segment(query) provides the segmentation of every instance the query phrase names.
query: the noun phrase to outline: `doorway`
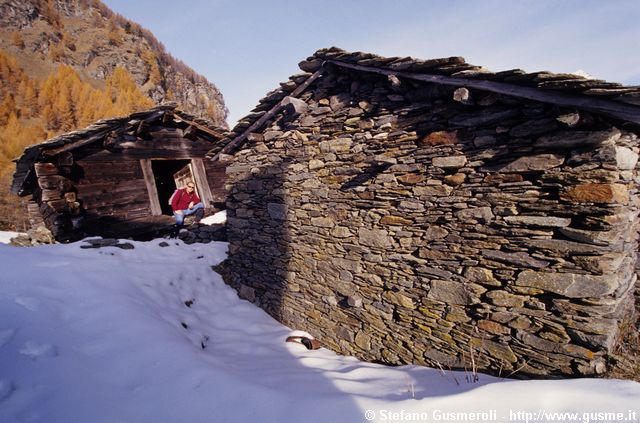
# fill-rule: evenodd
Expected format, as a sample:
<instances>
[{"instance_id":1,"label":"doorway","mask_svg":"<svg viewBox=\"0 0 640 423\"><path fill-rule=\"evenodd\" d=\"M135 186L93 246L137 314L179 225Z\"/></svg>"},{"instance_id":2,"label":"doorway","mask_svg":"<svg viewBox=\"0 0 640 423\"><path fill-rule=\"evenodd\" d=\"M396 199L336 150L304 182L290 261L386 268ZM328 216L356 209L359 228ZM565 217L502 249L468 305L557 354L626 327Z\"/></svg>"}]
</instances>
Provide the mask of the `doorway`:
<instances>
[{"instance_id":1,"label":"doorway","mask_svg":"<svg viewBox=\"0 0 640 423\"><path fill-rule=\"evenodd\" d=\"M172 209L169 200L176 188L184 186L188 180L194 181L193 175L191 169L190 160L151 160L151 165L159 202L162 214L167 215L173 215Z\"/></svg>"}]
</instances>

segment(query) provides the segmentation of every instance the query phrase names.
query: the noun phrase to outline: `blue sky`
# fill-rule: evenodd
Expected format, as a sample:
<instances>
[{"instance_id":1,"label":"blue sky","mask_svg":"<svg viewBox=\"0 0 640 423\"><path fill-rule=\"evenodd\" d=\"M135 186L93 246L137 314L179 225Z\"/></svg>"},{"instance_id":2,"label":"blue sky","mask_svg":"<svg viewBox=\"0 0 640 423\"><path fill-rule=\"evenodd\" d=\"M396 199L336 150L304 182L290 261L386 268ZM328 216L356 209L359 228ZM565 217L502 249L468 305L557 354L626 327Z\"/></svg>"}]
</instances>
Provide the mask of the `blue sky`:
<instances>
[{"instance_id":1,"label":"blue sky","mask_svg":"<svg viewBox=\"0 0 640 423\"><path fill-rule=\"evenodd\" d=\"M640 1L538 0L435 1L401 0L340 1L272 0L267 1L213 0L172 1L168 0L104 0L106 4L115 11L151 30L169 51L219 87L230 111L230 125L250 111L261 97L291 75L300 72L296 64L320 48L335 46L351 51L365 51L387 56L413 56L419 58L462 56L469 62L495 71L517 68L533 71L573 72L580 69L596 77L629 85L640 83Z\"/></svg>"}]
</instances>

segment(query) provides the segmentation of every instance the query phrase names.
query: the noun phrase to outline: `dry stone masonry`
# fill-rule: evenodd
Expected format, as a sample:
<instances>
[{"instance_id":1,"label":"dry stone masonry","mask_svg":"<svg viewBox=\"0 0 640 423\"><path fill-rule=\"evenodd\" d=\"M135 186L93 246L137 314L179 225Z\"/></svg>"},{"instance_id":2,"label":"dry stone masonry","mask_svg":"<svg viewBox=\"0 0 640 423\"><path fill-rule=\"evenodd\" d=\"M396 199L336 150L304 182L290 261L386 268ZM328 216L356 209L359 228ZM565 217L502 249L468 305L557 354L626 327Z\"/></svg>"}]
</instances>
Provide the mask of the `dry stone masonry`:
<instances>
[{"instance_id":1,"label":"dry stone masonry","mask_svg":"<svg viewBox=\"0 0 640 423\"><path fill-rule=\"evenodd\" d=\"M605 373L622 334L623 322L633 319L638 241L638 140L632 124L575 108L482 91L366 72L326 63L332 59L384 69L412 69L440 75L474 75L475 68L456 58L425 62L328 50L321 50L300 65L303 70L315 73L324 61L323 75L264 127L251 133L227 169L229 259L226 265L226 280L245 298L254 302L290 327L307 330L331 349L365 359L391 364L414 363L455 368L471 367L472 360L479 369L504 375L589 375ZM310 74L296 75L267 97L234 131L238 135L307 78Z\"/></svg>"}]
</instances>

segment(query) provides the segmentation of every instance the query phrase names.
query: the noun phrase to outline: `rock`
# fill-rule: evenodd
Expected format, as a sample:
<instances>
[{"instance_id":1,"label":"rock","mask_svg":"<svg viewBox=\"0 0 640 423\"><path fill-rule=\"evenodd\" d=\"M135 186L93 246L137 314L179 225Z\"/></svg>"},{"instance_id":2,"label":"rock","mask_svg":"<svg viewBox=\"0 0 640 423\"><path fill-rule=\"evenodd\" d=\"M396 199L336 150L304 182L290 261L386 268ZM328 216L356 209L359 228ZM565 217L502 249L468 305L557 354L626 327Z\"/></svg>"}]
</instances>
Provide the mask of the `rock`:
<instances>
[{"instance_id":1,"label":"rock","mask_svg":"<svg viewBox=\"0 0 640 423\"><path fill-rule=\"evenodd\" d=\"M516 338L526 344L532 347L537 350L541 351L552 352L557 351L558 347L557 343L550 341L544 339L520 329L516 331Z\"/></svg>"},{"instance_id":2,"label":"rock","mask_svg":"<svg viewBox=\"0 0 640 423\"><path fill-rule=\"evenodd\" d=\"M485 295L490 301L494 305L505 307L523 307L525 302L529 298L525 296L514 295L504 291L493 290L495 291L488 291Z\"/></svg>"},{"instance_id":3,"label":"rock","mask_svg":"<svg viewBox=\"0 0 640 423\"><path fill-rule=\"evenodd\" d=\"M547 261L535 259L525 252L518 252L510 253L494 250L482 250L482 256L489 259L507 263L522 267L543 268L548 267L550 263Z\"/></svg>"},{"instance_id":4,"label":"rock","mask_svg":"<svg viewBox=\"0 0 640 423\"><path fill-rule=\"evenodd\" d=\"M269 149L266 145L266 144L262 142L255 144L254 149L259 153L265 153L269 151Z\"/></svg>"},{"instance_id":5,"label":"rock","mask_svg":"<svg viewBox=\"0 0 640 423\"><path fill-rule=\"evenodd\" d=\"M404 175L398 176L396 179L406 185L415 185L421 182L425 179L423 175L415 174L406 174Z\"/></svg>"},{"instance_id":6,"label":"rock","mask_svg":"<svg viewBox=\"0 0 640 423\"><path fill-rule=\"evenodd\" d=\"M161 247L169 247L170 245L170 244L164 241L160 242L158 245Z\"/></svg>"},{"instance_id":7,"label":"rock","mask_svg":"<svg viewBox=\"0 0 640 423\"><path fill-rule=\"evenodd\" d=\"M479 148L494 145L497 143L496 138L493 136L479 136L474 138L473 142L474 146Z\"/></svg>"},{"instance_id":8,"label":"rock","mask_svg":"<svg viewBox=\"0 0 640 423\"><path fill-rule=\"evenodd\" d=\"M515 224L528 226L541 227L556 227L560 228L569 226L571 223L571 218L563 218L551 216L524 216L520 215L518 216L508 216L504 217L505 221L511 224Z\"/></svg>"},{"instance_id":9,"label":"rock","mask_svg":"<svg viewBox=\"0 0 640 423\"><path fill-rule=\"evenodd\" d=\"M612 350L615 344L618 333L618 328L617 321L613 320L614 324L612 324L609 331L603 334L595 334L587 333L569 328L568 327L567 331L571 338L579 343L595 349L604 349L608 351Z\"/></svg>"},{"instance_id":10,"label":"rock","mask_svg":"<svg viewBox=\"0 0 640 423\"><path fill-rule=\"evenodd\" d=\"M320 150L324 153L348 153L353 143L351 139L345 138L338 138L331 140L325 141L321 141L319 144Z\"/></svg>"},{"instance_id":11,"label":"rock","mask_svg":"<svg viewBox=\"0 0 640 423\"><path fill-rule=\"evenodd\" d=\"M446 229L443 228L438 226L430 225L427 229L424 234L424 239L429 241L434 240L442 239L446 237L449 233Z\"/></svg>"},{"instance_id":12,"label":"rock","mask_svg":"<svg viewBox=\"0 0 640 423\"><path fill-rule=\"evenodd\" d=\"M313 57L312 57L298 63L299 68L304 71L307 72L313 73L320 69L324 61L320 59Z\"/></svg>"},{"instance_id":13,"label":"rock","mask_svg":"<svg viewBox=\"0 0 640 423\"><path fill-rule=\"evenodd\" d=\"M347 304L351 307L360 308L362 307L363 299L357 296L348 296L347 299Z\"/></svg>"},{"instance_id":14,"label":"rock","mask_svg":"<svg viewBox=\"0 0 640 423\"><path fill-rule=\"evenodd\" d=\"M400 226L409 225L413 223L413 221L399 216L388 215L383 217L382 217L379 222L381 224L395 226Z\"/></svg>"},{"instance_id":15,"label":"rock","mask_svg":"<svg viewBox=\"0 0 640 423\"><path fill-rule=\"evenodd\" d=\"M309 162L309 170L315 170L323 168L325 165L323 161L315 159L311 159Z\"/></svg>"},{"instance_id":16,"label":"rock","mask_svg":"<svg viewBox=\"0 0 640 423\"><path fill-rule=\"evenodd\" d=\"M560 198L565 201L584 203L611 203L628 204L629 200L629 193L627 187L621 184L609 184L587 183L577 185L566 189L560 193Z\"/></svg>"},{"instance_id":17,"label":"rock","mask_svg":"<svg viewBox=\"0 0 640 423\"><path fill-rule=\"evenodd\" d=\"M412 299L400 292L387 291L383 293L383 298L384 298L391 303L405 308L412 309L416 307Z\"/></svg>"},{"instance_id":18,"label":"rock","mask_svg":"<svg viewBox=\"0 0 640 423\"><path fill-rule=\"evenodd\" d=\"M251 302L255 302L256 299L255 292L254 288L250 287L246 285L240 285L238 292L240 298Z\"/></svg>"},{"instance_id":19,"label":"rock","mask_svg":"<svg viewBox=\"0 0 640 423\"><path fill-rule=\"evenodd\" d=\"M286 204L276 203L267 203L267 209L268 213L271 218L277 220L286 220L288 210Z\"/></svg>"},{"instance_id":20,"label":"rock","mask_svg":"<svg viewBox=\"0 0 640 423\"><path fill-rule=\"evenodd\" d=\"M593 231L571 228L561 228L560 232L568 238L581 242L597 245L607 246L613 244L621 239L620 233L616 231Z\"/></svg>"},{"instance_id":21,"label":"rock","mask_svg":"<svg viewBox=\"0 0 640 423\"><path fill-rule=\"evenodd\" d=\"M332 306L334 306L338 305L338 302L335 296L323 296L322 298L323 302Z\"/></svg>"},{"instance_id":22,"label":"rock","mask_svg":"<svg viewBox=\"0 0 640 423\"><path fill-rule=\"evenodd\" d=\"M447 168L445 169L452 168L460 168L464 166L467 162L466 156L451 156L449 157L434 157L432 160L432 164L434 167Z\"/></svg>"},{"instance_id":23,"label":"rock","mask_svg":"<svg viewBox=\"0 0 640 423\"><path fill-rule=\"evenodd\" d=\"M282 137L284 133L281 131L265 131L263 137L264 135L264 141L267 142L274 140L274 139Z\"/></svg>"},{"instance_id":24,"label":"rock","mask_svg":"<svg viewBox=\"0 0 640 423\"><path fill-rule=\"evenodd\" d=\"M118 239L106 238L104 239L90 239L83 241L91 245L87 246L81 246L81 248L98 248L112 246L116 246L118 243Z\"/></svg>"},{"instance_id":25,"label":"rock","mask_svg":"<svg viewBox=\"0 0 640 423\"><path fill-rule=\"evenodd\" d=\"M470 92L467 88L462 87L456 89L453 94L453 100L461 103L466 105L470 105L474 104L473 99Z\"/></svg>"},{"instance_id":26,"label":"rock","mask_svg":"<svg viewBox=\"0 0 640 423\"><path fill-rule=\"evenodd\" d=\"M55 243L55 239L51 231L43 225L39 225L36 227L28 230L27 233L33 245L44 244L51 244Z\"/></svg>"},{"instance_id":27,"label":"rock","mask_svg":"<svg viewBox=\"0 0 640 423\"><path fill-rule=\"evenodd\" d=\"M401 201L398 205L398 209L402 211L410 211L421 212L425 210L425 206L422 202L414 201Z\"/></svg>"},{"instance_id":28,"label":"rock","mask_svg":"<svg viewBox=\"0 0 640 423\"><path fill-rule=\"evenodd\" d=\"M457 173L453 175L446 175L444 179L447 184L452 186L456 186L460 185L465 182L466 176L464 173Z\"/></svg>"},{"instance_id":29,"label":"rock","mask_svg":"<svg viewBox=\"0 0 640 423\"><path fill-rule=\"evenodd\" d=\"M609 144L614 143L620 138L621 134L619 130L615 128L610 130L600 131L565 131L548 136L540 137L534 144L535 147L554 148L571 148L579 146L597 145L607 143Z\"/></svg>"},{"instance_id":30,"label":"rock","mask_svg":"<svg viewBox=\"0 0 640 423\"><path fill-rule=\"evenodd\" d=\"M615 273L621 266L625 257L625 255L621 253L608 253L598 256L576 256L572 257L572 260L586 270L599 274L606 274Z\"/></svg>"},{"instance_id":31,"label":"rock","mask_svg":"<svg viewBox=\"0 0 640 423\"><path fill-rule=\"evenodd\" d=\"M479 320L477 323L477 327L486 331L492 334L499 335L506 334L510 332L510 328L504 326L498 323L488 320Z\"/></svg>"},{"instance_id":32,"label":"rock","mask_svg":"<svg viewBox=\"0 0 640 423\"><path fill-rule=\"evenodd\" d=\"M492 212L490 207L475 207L477 208L472 208L460 210L455 213L456 217L464 221L477 220L484 223L492 221L495 217Z\"/></svg>"},{"instance_id":33,"label":"rock","mask_svg":"<svg viewBox=\"0 0 640 423\"><path fill-rule=\"evenodd\" d=\"M590 245L566 240L556 239L525 239L521 241L523 245L531 248L543 250L548 250L555 254L560 254L568 256L591 254L599 255L608 251L598 246Z\"/></svg>"},{"instance_id":34,"label":"rock","mask_svg":"<svg viewBox=\"0 0 640 423\"><path fill-rule=\"evenodd\" d=\"M476 347L487 352L491 356L503 363L515 363L518 361L518 357L514 353L509 346L505 345L490 340L482 339Z\"/></svg>"},{"instance_id":35,"label":"rock","mask_svg":"<svg viewBox=\"0 0 640 423\"><path fill-rule=\"evenodd\" d=\"M497 169L501 172L520 172L543 171L557 167L563 164L565 159L564 155L556 154L539 154L535 155L521 157Z\"/></svg>"},{"instance_id":36,"label":"rock","mask_svg":"<svg viewBox=\"0 0 640 423\"><path fill-rule=\"evenodd\" d=\"M355 336L355 341L354 339L355 344L363 350L368 352L371 348L371 337L366 334L366 333L362 331L358 331Z\"/></svg>"},{"instance_id":37,"label":"rock","mask_svg":"<svg viewBox=\"0 0 640 423\"><path fill-rule=\"evenodd\" d=\"M619 287L619 281L617 277L605 276L598 276L586 274L560 273L547 273L530 270L524 270L517 276L516 285L521 286L537 288L560 295L571 298L579 298L600 297L611 294Z\"/></svg>"},{"instance_id":38,"label":"rock","mask_svg":"<svg viewBox=\"0 0 640 423\"><path fill-rule=\"evenodd\" d=\"M457 131L437 131L429 134L421 139L420 143L424 145L434 146L441 145L452 145L458 143Z\"/></svg>"},{"instance_id":39,"label":"rock","mask_svg":"<svg viewBox=\"0 0 640 423\"><path fill-rule=\"evenodd\" d=\"M11 238L9 244L13 246L24 247L32 246L31 238L27 235L25 234L21 234Z\"/></svg>"},{"instance_id":40,"label":"rock","mask_svg":"<svg viewBox=\"0 0 640 423\"><path fill-rule=\"evenodd\" d=\"M492 271L488 269L480 267L469 267L465 270L464 277L470 282L476 282L483 285L494 286L501 286L501 283L494 276Z\"/></svg>"},{"instance_id":41,"label":"rock","mask_svg":"<svg viewBox=\"0 0 640 423\"><path fill-rule=\"evenodd\" d=\"M335 226L331 231L331 236L338 238L347 238L353 236L352 232L346 227L342 226Z\"/></svg>"},{"instance_id":42,"label":"rock","mask_svg":"<svg viewBox=\"0 0 640 423\"><path fill-rule=\"evenodd\" d=\"M442 269L431 267L425 266L421 266L416 269L416 272L438 277L438 278L447 279L451 279L454 275L450 272Z\"/></svg>"},{"instance_id":43,"label":"rock","mask_svg":"<svg viewBox=\"0 0 640 423\"><path fill-rule=\"evenodd\" d=\"M417 196L449 196L453 190L451 187L444 185L434 185L432 186L417 186L412 189L412 192Z\"/></svg>"},{"instance_id":44,"label":"rock","mask_svg":"<svg viewBox=\"0 0 640 423\"><path fill-rule=\"evenodd\" d=\"M133 244L129 243L120 243L114 246L124 250L130 250L135 248Z\"/></svg>"},{"instance_id":45,"label":"rock","mask_svg":"<svg viewBox=\"0 0 640 423\"><path fill-rule=\"evenodd\" d=\"M578 124L580 120L580 114L576 112L577 113L572 113L561 115L556 118L557 121L562 123L570 127L572 127Z\"/></svg>"},{"instance_id":46,"label":"rock","mask_svg":"<svg viewBox=\"0 0 640 423\"><path fill-rule=\"evenodd\" d=\"M615 158L618 169L623 170L633 170L636 166L639 157L638 153L634 151L627 147L619 146L615 146Z\"/></svg>"},{"instance_id":47,"label":"rock","mask_svg":"<svg viewBox=\"0 0 640 423\"><path fill-rule=\"evenodd\" d=\"M311 225L314 226L322 228L331 228L335 226L335 222L333 218L329 217L318 217L314 218L311 218Z\"/></svg>"},{"instance_id":48,"label":"rock","mask_svg":"<svg viewBox=\"0 0 640 423\"><path fill-rule=\"evenodd\" d=\"M381 247L379 248L389 247L393 245L393 241L392 239L385 230L363 228L358 229L358 235L359 243L366 246L375 247Z\"/></svg>"},{"instance_id":49,"label":"rock","mask_svg":"<svg viewBox=\"0 0 640 423\"><path fill-rule=\"evenodd\" d=\"M447 304L466 305L476 304L480 302L479 296L487 290L479 285L471 283L464 283L455 281L433 280L427 295L427 298L437 301L443 302Z\"/></svg>"}]
</instances>

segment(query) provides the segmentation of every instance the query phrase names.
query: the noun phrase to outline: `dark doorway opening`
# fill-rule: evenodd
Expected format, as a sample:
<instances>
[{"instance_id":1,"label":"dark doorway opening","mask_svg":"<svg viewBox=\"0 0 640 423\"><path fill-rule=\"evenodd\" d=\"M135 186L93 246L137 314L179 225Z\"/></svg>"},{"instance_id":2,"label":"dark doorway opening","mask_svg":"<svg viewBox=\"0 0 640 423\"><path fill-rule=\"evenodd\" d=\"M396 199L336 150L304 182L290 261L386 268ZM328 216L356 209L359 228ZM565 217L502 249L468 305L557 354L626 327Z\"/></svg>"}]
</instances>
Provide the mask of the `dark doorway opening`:
<instances>
[{"instance_id":1,"label":"dark doorway opening","mask_svg":"<svg viewBox=\"0 0 640 423\"><path fill-rule=\"evenodd\" d=\"M151 163L161 209L163 214L168 215L173 215L171 207L168 202L176 187L176 182L174 178L174 174L189 165L190 160L152 160Z\"/></svg>"}]
</instances>

